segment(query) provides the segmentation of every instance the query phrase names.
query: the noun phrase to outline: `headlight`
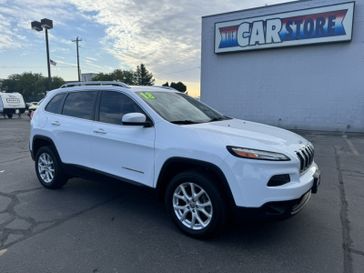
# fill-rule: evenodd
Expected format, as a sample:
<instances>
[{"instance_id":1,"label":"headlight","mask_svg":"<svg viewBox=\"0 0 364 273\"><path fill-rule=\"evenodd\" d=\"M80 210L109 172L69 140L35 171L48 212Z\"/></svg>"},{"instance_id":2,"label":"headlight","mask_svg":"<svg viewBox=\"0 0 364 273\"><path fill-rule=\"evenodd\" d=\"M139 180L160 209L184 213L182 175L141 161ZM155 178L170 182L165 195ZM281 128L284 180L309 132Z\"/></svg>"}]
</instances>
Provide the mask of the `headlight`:
<instances>
[{"instance_id":1,"label":"headlight","mask_svg":"<svg viewBox=\"0 0 364 273\"><path fill-rule=\"evenodd\" d=\"M272 152L252 149L240 147L227 146L228 151L233 155L238 157L252 159L260 160L279 161L288 161L291 159L284 154Z\"/></svg>"}]
</instances>

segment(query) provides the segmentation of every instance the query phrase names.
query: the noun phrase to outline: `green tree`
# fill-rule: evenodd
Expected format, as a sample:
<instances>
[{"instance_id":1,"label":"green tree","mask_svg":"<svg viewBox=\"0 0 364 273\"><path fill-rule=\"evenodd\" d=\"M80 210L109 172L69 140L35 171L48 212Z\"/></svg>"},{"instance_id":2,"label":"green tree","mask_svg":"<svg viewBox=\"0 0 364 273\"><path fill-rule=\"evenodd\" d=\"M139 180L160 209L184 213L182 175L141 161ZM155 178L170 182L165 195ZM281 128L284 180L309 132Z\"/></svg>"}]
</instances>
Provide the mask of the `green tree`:
<instances>
[{"instance_id":1,"label":"green tree","mask_svg":"<svg viewBox=\"0 0 364 273\"><path fill-rule=\"evenodd\" d=\"M164 86L169 87L169 83L167 82L161 85Z\"/></svg>"},{"instance_id":2,"label":"green tree","mask_svg":"<svg viewBox=\"0 0 364 273\"><path fill-rule=\"evenodd\" d=\"M185 92L187 89L186 85L185 85L181 82L180 81L176 83L175 82L171 82L170 87L171 87L181 92Z\"/></svg>"},{"instance_id":3,"label":"green tree","mask_svg":"<svg viewBox=\"0 0 364 273\"><path fill-rule=\"evenodd\" d=\"M39 73L26 72L21 74L15 74L11 75L6 79L2 83L2 89L6 92L20 92L23 96L25 101L37 101L41 99L46 95L46 91L58 88L65 83L63 79L59 77L53 77L50 85L48 88L48 78L44 77Z\"/></svg>"},{"instance_id":4,"label":"green tree","mask_svg":"<svg viewBox=\"0 0 364 273\"><path fill-rule=\"evenodd\" d=\"M135 74L135 81L137 85L150 86L154 84L155 80L152 73L147 70L144 64L140 64L137 68Z\"/></svg>"},{"instance_id":5,"label":"green tree","mask_svg":"<svg viewBox=\"0 0 364 273\"><path fill-rule=\"evenodd\" d=\"M63 78L57 76L53 76L55 77L52 77L51 87L50 90L52 90L58 88L64 84L66 82L63 79ZM47 81L49 80L47 79L46 79Z\"/></svg>"},{"instance_id":6,"label":"green tree","mask_svg":"<svg viewBox=\"0 0 364 273\"><path fill-rule=\"evenodd\" d=\"M111 81L113 80L112 77L111 73L99 73L93 77L92 80L93 81Z\"/></svg>"},{"instance_id":7,"label":"green tree","mask_svg":"<svg viewBox=\"0 0 364 273\"><path fill-rule=\"evenodd\" d=\"M112 74L115 79L123 82L130 85L135 85L135 76L133 71L131 70L124 70L116 69Z\"/></svg>"},{"instance_id":8,"label":"green tree","mask_svg":"<svg viewBox=\"0 0 364 273\"><path fill-rule=\"evenodd\" d=\"M131 70L125 70L117 69L110 73L100 73L95 76L92 80L95 81L120 81L130 85L132 85L136 84L135 81L135 72Z\"/></svg>"}]
</instances>

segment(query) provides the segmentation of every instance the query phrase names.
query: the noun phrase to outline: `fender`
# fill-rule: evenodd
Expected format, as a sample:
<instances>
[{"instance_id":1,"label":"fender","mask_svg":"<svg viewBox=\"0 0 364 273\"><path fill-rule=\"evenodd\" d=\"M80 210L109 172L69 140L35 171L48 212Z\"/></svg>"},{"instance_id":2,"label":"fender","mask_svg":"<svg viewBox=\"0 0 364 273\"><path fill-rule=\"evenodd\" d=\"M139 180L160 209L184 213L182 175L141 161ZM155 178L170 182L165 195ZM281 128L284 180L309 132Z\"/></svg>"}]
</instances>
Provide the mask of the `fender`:
<instances>
[{"instance_id":1,"label":"fender","mask_svg":"<svg viewBox=\"0 0 364 273\"><path fill-rule=\"evenodd\" d=\"M163 195L166 187L171 178L179 172L194 169L200 170L212 176L217 178L216 181L219 187L227 199L229 205L236 205L230 188L226 178L223 172L219 167L212 163L206 161L198 160L190 158L178 157L171 157L165 161L163 165L160 170L158 178L156 187L159 192Z\"/></svg>"}]
</instances>

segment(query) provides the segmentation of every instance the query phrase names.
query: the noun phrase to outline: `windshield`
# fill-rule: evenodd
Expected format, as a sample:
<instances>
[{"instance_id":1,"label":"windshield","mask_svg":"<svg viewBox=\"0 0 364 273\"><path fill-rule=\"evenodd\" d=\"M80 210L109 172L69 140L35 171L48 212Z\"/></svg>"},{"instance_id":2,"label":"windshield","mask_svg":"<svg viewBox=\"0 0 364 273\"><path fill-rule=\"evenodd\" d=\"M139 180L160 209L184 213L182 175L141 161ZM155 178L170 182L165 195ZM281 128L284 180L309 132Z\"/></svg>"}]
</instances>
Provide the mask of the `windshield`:
<instances>
[{"instance_id":1,"label":"windshield","mask_svg":"<svg viewBox=\"0 0 364 273\"><path fill-rule=\"evenodd\" d=\"M161 116L168 121L177 124L189 124L209 122L223 120L228 118L205 105L194 99L182 93L166 92L157 92L137 92L138 95Z\"/></svg>"}]
</instances>

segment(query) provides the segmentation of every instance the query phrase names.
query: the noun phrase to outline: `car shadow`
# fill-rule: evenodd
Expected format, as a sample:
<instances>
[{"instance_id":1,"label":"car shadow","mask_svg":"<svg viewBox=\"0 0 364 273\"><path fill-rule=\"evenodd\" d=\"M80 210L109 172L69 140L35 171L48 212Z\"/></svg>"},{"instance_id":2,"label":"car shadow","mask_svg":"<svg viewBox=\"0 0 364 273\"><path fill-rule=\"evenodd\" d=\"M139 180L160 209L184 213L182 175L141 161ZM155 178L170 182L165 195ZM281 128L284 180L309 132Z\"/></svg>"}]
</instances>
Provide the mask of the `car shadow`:
<instances>
[{"instance_id":1,"label":"car shadow","mask_svg":"<svg viewBox=\"0 0 364 273\"><path fill-rule=\"evenodd\" d=\"M76 183L78 188L81 187L87 188L89 183L95 183L98 187L108 188L113 195L116 196L116 201L111 204L120 212L120 215L113 215L114 219L118 217L123 217L123 214L130 214L139 219L143 219L147 222L159 227L165 232L171 233L175 236L183 238L187 237L178 230L172 222L165 209L163 200L159 196L156 190L146 187L122 182L101 176L97 176L90 180L82 180L78 179ZM266 245L268 238L271 244L273 241L282 242L282 236L289 238L291 236L296 236L296 231L290 233L289 230L299 225L303 218L299 215L287 220L279 220L265 219L251 215L238 214L229 221L222 233L206 241L215 244L230 246L242 245L251 247L253 246L259 248ZM72 179L66 187L70 189L74 187Z\"/></svg>"}]
</instances>

